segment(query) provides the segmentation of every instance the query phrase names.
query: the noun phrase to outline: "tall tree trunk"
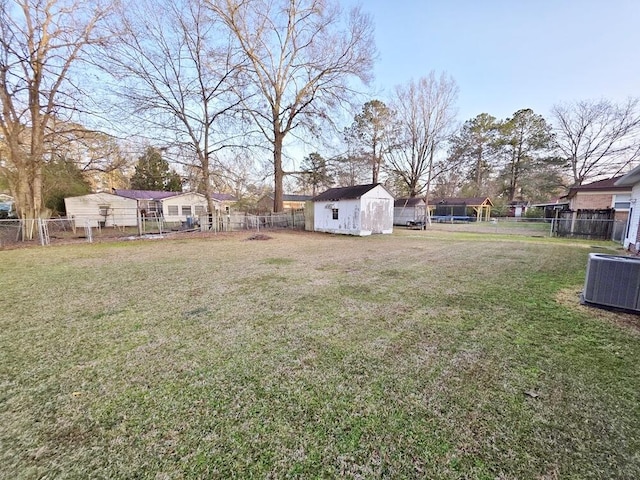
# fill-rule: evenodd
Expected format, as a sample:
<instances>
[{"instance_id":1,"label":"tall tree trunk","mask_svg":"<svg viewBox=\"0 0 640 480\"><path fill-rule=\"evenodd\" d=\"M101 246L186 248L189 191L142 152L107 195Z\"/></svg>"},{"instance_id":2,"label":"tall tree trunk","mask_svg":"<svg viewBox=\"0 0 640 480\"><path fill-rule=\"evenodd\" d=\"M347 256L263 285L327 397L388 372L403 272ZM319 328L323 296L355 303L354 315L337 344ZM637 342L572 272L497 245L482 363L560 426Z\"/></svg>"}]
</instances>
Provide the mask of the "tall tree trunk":
<instances>
[{"instance_id":1,"label":"tall tree trunk","mask_svg":"<svg viewBox=\"0 0 640 480\"><path fill-rule=\"evenodd\" d=\"M372 163L373 167L372 176L372 184L377 184L378 183L381 160L377 151L377 143L374 137L372 152Z\"/></svg>"},{"instance_id":2,"label":"tall tree trunk","mask_svg":"<svg viewBox=\"0 0 640 480\"><path fill-rule=\"evenodd\" d=\"M215 213L215 205L213 201L212 195L211 184L211 178L209 166L209 159L207 153L201 155L202 175L202 181L203 181L205 197L207 202L208 213L212 214Z\"/></svg>"},{"instance_id":3,"label":"tall tree trunk","mask_svg":"<svg viewBox=\"0 0 640 480\"><path fill-rule=\"evenodd\" d=\"M284 134L281 132L276 130L274 133L274 151L273 155L274 169L274 199L273 212L283 212L283 182L284 174L282 166L282 157Z\"/></svg>"},{"instance_id":4,"label":"tall tree trunk","mask_svg":"<svg viewBox=\"0 0 640 480\"><path fill-rule=\"evenodd\" d=\"M430 153L428 167L427 179L425 193L425 220L421 228L426 230L426 224L431 225L431 217L429 213L429 204L428 202L431 189L431 183L433 176L433 162L434 150L432 149Z\"/></svg>"}]
</instances>

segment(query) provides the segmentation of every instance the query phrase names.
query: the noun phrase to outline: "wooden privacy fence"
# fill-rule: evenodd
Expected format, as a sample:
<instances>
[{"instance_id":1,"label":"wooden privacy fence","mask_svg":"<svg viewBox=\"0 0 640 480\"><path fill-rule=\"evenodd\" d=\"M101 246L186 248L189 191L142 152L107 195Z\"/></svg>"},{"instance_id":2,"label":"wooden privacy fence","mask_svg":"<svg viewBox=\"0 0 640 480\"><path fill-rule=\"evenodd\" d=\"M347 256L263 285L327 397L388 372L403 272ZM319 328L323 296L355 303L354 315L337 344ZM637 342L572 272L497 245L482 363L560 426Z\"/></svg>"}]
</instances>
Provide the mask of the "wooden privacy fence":
<instances>
[{"instance_id":1,"label":"wooden privacy fence","mask_svg":"<svg viewBox=\"0 0 640 480\"><path fill-rule=\"evenodd\" d=\"M600 210L587 210L567 211L559 212L558 217L553 220L553 232L556 236L563 237L575 237L591 239L608 240L612 240L614 236L615 216L615 210L611 209L602 209Z\"/></svg>"}]
</instances>

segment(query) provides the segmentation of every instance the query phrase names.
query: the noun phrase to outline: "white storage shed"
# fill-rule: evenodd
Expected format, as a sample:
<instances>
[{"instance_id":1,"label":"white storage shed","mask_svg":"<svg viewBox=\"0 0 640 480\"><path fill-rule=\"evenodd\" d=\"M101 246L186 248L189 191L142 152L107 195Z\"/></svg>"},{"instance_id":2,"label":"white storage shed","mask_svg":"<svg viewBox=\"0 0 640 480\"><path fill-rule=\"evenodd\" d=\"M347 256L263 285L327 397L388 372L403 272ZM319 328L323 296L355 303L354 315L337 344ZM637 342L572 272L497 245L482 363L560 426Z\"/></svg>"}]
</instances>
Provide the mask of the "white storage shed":
<instances>
[{"instance_id":1,"label":"white storage shed","mask_svg":"<svg viewBox=\"0 0 640 480\"><path fill-rule=\"evenodd\" d=\"M332 188L313 198L314 211L313 218L315 231L362 236L374 234L389 234L393 232L393 219L394 197L380 184L368 184L338 188Z\"/></svg>"}]
</instances>

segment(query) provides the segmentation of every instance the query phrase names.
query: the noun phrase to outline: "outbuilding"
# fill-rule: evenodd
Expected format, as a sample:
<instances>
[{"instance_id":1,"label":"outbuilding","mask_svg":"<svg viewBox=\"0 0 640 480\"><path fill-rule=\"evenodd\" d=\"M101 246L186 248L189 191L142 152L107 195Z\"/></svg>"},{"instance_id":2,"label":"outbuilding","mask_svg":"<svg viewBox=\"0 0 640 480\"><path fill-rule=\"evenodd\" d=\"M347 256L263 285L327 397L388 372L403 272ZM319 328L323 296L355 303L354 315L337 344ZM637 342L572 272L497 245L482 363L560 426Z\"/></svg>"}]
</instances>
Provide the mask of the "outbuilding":
<instances>
[{"instance_id":1,"label":"outbuilding","mask_svg":"<svg viewBox=\"0 0 640 480\"><path fill-rule=\"evenodd\" d=\"M393 219L394 197L380 184L369 184L330 189L313 198L313 225L315 231L349 235L366 236L373 234L389 234L393 232Z\"/></svg>"},{"instance_id":2,"label":"outbuilding","mask_svg":"<svg viewBox=\"0 0 640 480\"><path fill-rule=\"evenodd\" d=\"M426 204L423 198L417 197L397 198L394 203L394 216L393 221L394 225L400 225L409 226L426 220Z\"/></svg>"},{"instance_id":3,"label":"outbuilding","mask_svg":"<svg viewBox=\"0 0 640 480\"><path fill-rule=\"evenodd\" d=\"M74 220L76 227L82 228L86 226L96 227L101 226L114 226L121 227L137 225L137 204L136 200L120 196L107 193L94 193L85 195L65 198L65 208L67 218Z\"/></svg>"},{"instance_id":4,"label":"outbuilding","mask_svg":"<svg viewBox=\"0 0 640 480\"><path fill-rule=\"evenodd\" d=\"M430 201L429 208L432 212L432 218L438 222L471 221L489 221L491 210L493 204L488 197L450 197L448 198L437 198Z\"/></svg>"}]
</instances>

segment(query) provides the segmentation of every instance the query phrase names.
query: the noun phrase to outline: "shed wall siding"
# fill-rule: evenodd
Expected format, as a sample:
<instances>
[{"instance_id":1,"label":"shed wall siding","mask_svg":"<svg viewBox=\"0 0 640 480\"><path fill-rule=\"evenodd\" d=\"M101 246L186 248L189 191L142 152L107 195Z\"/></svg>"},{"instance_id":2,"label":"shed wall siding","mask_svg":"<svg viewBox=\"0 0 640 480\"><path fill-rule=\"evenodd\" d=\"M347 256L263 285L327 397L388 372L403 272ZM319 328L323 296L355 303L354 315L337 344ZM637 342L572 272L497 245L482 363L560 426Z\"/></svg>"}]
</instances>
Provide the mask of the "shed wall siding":
<instances>
[{"instance_id":1,"label":"shed wall siding","mask_svg":"<svg viewBox=\"0 0 640 480\"><path fill-rule=\"evenodd\" d=\"M389 234L393 232L393 198L382 186L377 186L367 192L359 199L346 199L335 201L317 201L314 205L314 225L316 231L332 233L365 236L373 234ZM338 220L333 220L333 208L338 208Z\"/></svg>"},{"instance_id":2,"label":"shed wall siding","mask_svg":"<svg viewBox=\"0 0 640 480\"><path fill-rule=\"evenodd\" d=\"M105 226L137 226L137 201L105 193L99 193L73 197L65 198L65 206L67 218L74 219L76 227L81 228L88 224L93 227L97 227L100 222L105 222ZM109 205L109 212L106 217L100 214L100 205Z\"/></svg>"},{"instance_id":3,"label":"shed wall siding","mask_svg":"<svg viewBox=\"0 0 640 480\"><path fill-rule=\"evenodd\" d=\"M332 202L322 201L315 202L314 207L314 223L316 231L339 234L362 235L367 235L371 233L362 233L360 227L360 200L341 200ZM334 221L332 209L338 208L338 219Z\"/></svg>"},{"instance_id":4,"label":"shed wall siding","mask_svg":"<svg viewBox=\"0 0 640 480\"><path fill-rule=\"evenodd\" d=\"M370 232L366 234L389 234L393 232L393 217L394 199L387 190L378 185L373 189L363 195L361 199L361 231Z\"/></svg>"},{"instance_id":5,"label":"shed wall siding","mask_svg":"<svg viewBox=\"0 0 640 480\"><path fill-rule=\"evenodd\" d=\"M420 220L424 220L426 210L424 206L414 206L410 207L394 207L393 220L393 225L407 225L408 222L414 222Z\"/></svg>"},{"instance_id":6,"label":"shed wall siding","mask_svg":"<svg viewBox=\"0 0 640 480\"><path fill-rule=\"evenodd\" d=\"M386 198L362 198L361 221L361 230L367 234L388 234L393 232L393 203L392 199Z\"/></svg>"}]
</instances>

